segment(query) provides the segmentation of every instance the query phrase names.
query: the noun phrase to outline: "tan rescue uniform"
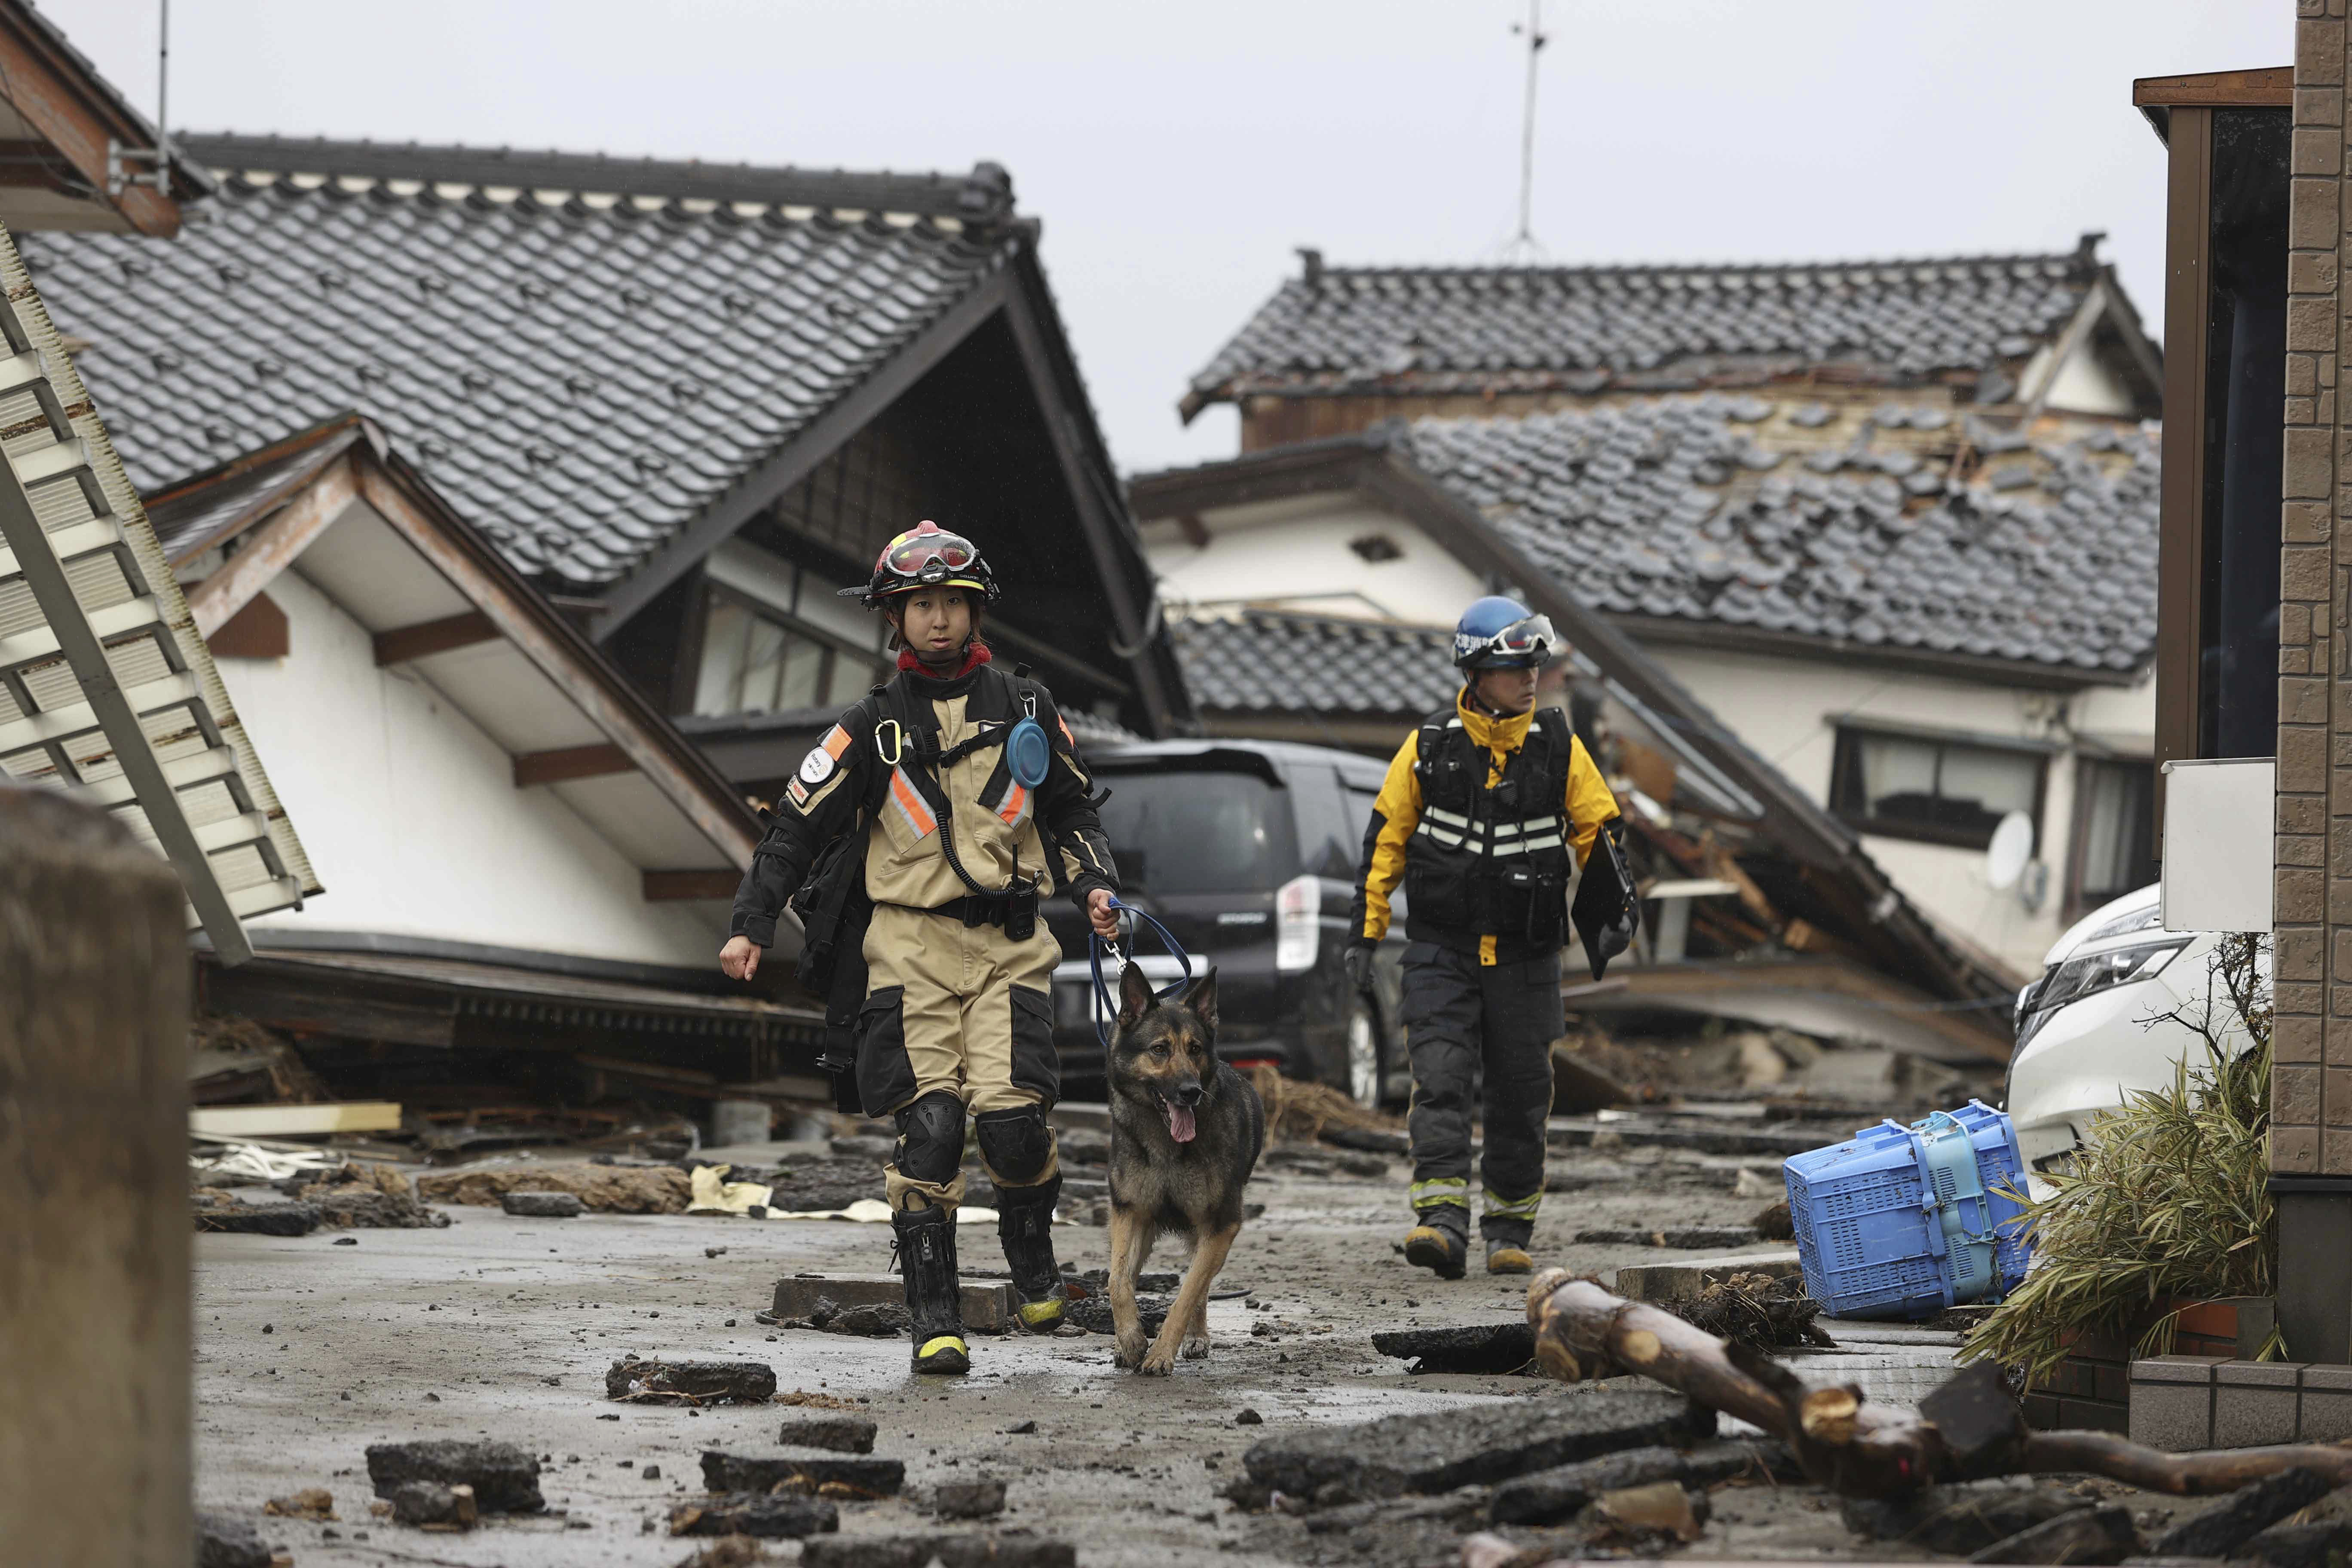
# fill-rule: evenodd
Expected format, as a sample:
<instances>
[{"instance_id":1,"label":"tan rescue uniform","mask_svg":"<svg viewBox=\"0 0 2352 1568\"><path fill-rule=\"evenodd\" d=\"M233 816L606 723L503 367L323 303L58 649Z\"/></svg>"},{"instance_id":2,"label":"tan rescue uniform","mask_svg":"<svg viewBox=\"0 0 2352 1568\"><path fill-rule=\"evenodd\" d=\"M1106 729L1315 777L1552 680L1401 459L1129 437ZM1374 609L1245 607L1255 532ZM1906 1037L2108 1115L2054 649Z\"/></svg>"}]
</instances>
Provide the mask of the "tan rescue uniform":
<instances>
[{"instance_id":1,"label":"tan rescue uniform","mask_svg":"<svg viewBox=\"0 0 2352 1568\"><path fill-rule=\"evenodd\" d=\"M933 1090L955 1092L970 1115L1050 1100L1059 1080L1053 1046L1051 976L1062 951L1041 917L1030 940L1015 943L998 925L966 926L957 918L925 911L965 897L970 890L945 858L934 816L904 772L891 777L866 856L866 888L876 906L863 948L869 969L867 1010L895 1002L912 1087L895 1099L894 1110ZM992 807L980 799L1003 752L990 746L948 765L940 774L959 858L967 873L984 889L1002 889L1014 873L1039 878L1041 900L1080 868L1050 863L1037 823L1034 798L1015 783ZM885 1172L891 1207L906 1209L909 1193L950 1209L962 1200L961 1173L945 1184L905 1178L893 1164ZM961 696L933 703L943 752L977 734ZM883 1018L860 1049L891 1048ZM1049 1180L1058 1167L1056 1156L1031 1184ZM1070 765L1057 752L1053 766Z\"/></svg>"}]
</instances>

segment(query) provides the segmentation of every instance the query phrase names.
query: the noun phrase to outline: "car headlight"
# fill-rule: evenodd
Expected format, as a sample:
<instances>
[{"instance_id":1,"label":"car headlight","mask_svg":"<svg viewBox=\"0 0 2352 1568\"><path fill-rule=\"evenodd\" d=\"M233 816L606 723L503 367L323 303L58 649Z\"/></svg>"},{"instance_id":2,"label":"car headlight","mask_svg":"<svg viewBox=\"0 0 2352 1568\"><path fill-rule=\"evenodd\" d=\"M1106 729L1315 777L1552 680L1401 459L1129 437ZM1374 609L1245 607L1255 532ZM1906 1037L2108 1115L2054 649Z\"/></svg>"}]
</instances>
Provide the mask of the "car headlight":
<instances>
[{"instance_id":1,"label":"car headlight","mask_svg":"<svg viewBox=\"0 0 2352 1568\"><path fill-rule=\"evenodd\" d=\"M2018 1044L2021 1047L2056 1009L2109 988L2157 976L2190 942L2187 936L2168 936L2162 940L2074 958L2051 967L2040 980L2021 993L2018 1008Z\"/></svg>"}]
</instances>

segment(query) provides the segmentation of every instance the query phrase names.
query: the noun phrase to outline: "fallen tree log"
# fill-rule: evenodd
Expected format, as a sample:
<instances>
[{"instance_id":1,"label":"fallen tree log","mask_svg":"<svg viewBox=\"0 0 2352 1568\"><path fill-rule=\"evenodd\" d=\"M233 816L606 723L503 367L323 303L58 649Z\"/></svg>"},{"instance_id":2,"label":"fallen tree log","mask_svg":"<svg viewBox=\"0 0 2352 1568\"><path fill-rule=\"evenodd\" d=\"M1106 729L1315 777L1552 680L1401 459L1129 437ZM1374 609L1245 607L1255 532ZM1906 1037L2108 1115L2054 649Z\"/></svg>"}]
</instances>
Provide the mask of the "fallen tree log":
<instances>
[{"instance_id":1,"label":"fallen tree log","mask_svg":"<svg viewBox=\"0 0 2352 1568\"><path fill-rule=\"evenodd\" d=\"M2352 1447L2311 1444L2170 1456L2101 1432L2030 1432L2017 1405L1989 1363L1966 1368L1913 1414L1867 1404L1853 1384L1811 1384L1769 1356L1732 1345L1668 1312L1612 1295L1596 1283L1551 1268L1531 1281L1528 1308L1538 1367L1567 1382L1634 1373L1785 1441L1810 1479L1844 1496L1896 1496L1932 1484L2003 1474L2084 1472L2179 1496L2221 1495L2294 1467L2316 1470L2336 1487L2352 1484Z\"/></svg>"}]
</instances>

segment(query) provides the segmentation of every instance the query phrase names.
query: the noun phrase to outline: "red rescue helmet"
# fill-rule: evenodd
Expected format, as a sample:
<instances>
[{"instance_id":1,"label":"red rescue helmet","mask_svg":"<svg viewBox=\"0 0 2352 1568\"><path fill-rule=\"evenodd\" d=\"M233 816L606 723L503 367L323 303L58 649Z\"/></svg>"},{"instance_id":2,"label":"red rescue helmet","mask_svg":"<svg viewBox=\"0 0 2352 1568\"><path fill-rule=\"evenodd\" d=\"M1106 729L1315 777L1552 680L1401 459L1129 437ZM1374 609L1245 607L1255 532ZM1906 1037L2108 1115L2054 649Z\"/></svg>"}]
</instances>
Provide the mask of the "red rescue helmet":
<instances>
[{"instance_id":1,"label":"red rescue helmet","mask_svg":"<svg viewBox=\"0 0 2352 1568\"><path fill-rule=\"evenodd\" d=\"M935 588L958 587L978 592L983 604L998 598L999 589L989 567L969 539L944 530L927 519L914 529L896 536L879 555L870 584L839 590L840 596L857 599L869 608L879 607L893 595Z\"/></svg>"}]
</instances>

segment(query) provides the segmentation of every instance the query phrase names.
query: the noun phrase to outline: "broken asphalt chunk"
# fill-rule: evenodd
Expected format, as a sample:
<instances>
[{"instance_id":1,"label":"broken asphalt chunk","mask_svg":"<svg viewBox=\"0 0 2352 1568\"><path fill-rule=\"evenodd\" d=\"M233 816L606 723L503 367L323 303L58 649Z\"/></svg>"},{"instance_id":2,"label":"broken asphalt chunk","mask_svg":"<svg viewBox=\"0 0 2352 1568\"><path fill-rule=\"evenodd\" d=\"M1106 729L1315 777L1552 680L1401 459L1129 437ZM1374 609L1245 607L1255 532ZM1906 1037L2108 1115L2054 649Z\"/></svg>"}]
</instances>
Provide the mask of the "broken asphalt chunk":
<instances>
[{"instance_id":1,"label":"broken asphalt chunk","mask_svg":"<svg viewBox=\"0 0 2352 1568\"><path fill-rule=\"evenodd\" d=\"M586 1211L581 1196L566 1192L510 1191L500 1194L500 1205L504 1212L510 1215L542 1218L565 1218L577 1217Z\"/></svg>"},{"instance_id":2,"label":"broken asphalt chunk","mask_svg":"<svg viewBox=\"0 0 2352 1568\"><path fill-rule=\"evenodd\" d=\"M803 1415L785 1417L777 1441L785 1447L818 1449L854 1455L871 1455L877 1430L875 1421L854 1416L832 1415Z\"/></svg>"},{"instance_id":3,"label":"broken asphalt chunk","mask_svg":"<svg viewBox=\"0 0 2352 1568\"><path fill-rule=\"evenodd\" d=\"M251 1523L222 1513L197 1511L194 1519L194 1568L271 1568L273 1553Z\"/></svg>"},{"instance_id":4,"label":"broken asphalt chunk","mask_svg":"<svg viewBox=\"0 0 2352 1568\"><path fill-rule=\"evenodd\" d=\"M672 1535L720 1536L740 1535L773 1539L798 1539L838 1531L838 1510L832 1501L787 1492L736 1491L677 1504L670 1511L669 1531Z\"/></svg>"},{"instance_id":5,"label":"broken asphalt chunk","mask_svg":"<svg viewBox=\"0 0 2352 1568\"><path fill-rule=\"evenodd\" d=\"M1527 1364L1534 1355L1534 1330L1521 1321L1486 1325L1382 1331L1372 1335L1373 1347L1383 1356L1411 1361L1410 1373L1509 1373Z\"/></svg>"},{"instance_id":6,"label":"broken asphalt chunk","mask_svg":"<svg viewBox=\"0 0 2352 1568\"><path fill-rule=\"evenodd\" d=\"M931 1510L944 1520L982 1520L994 1517L1004 1510L1007 1484L1001 1479L984 1478L940 1484L930 1489L929 1500Z\"/></svg>"},{"instance_id":7,"label":"broken asphalt chunk","mask_svg":"<svg viewBox=\"0 0 2352 1568\"><path fill-rule=\"evenodd\" d=\"M638 1403L686 1405L768 1403L776 1393L777 1380L772 1367L752 1361L670 1361L646 1359L616 1361L607 1371L605 1384L607 1397Z\"/></svg>"},{"instance_id":8,"label":"broken asphalt chunk","mask_svg":"<svg viewBox=\"0 0 2352 1568\"><path fill-rule=\"evenodd\" d=\"M803 1568L928 1568L935 1562L942 1568L1076 1568L1076 1550L1068 1542L1010 1531L1006 1532L940 1533L891 1536L832 1536L806 1542L801 1558Z\"/></svg>"},{"instance_id":9,"label":"broken asphalt chunk","mask_svg":"<svg viewBox=\"0 0 2352 1568\"><path fill-rule=\"evenodd\" d=\"M1607 1492L1664 1481L1706 1486L1751 1473L1759 1478L1796 1472L1795 1463L1780 1443L1766 1440L1712 1443L1686 1452L1661 1446L1630 1449L1519 1477L1496 1488L1486 1516L1494 1524L1549 1524L1572 1518Z\"/></svg>"},{"instance_id":10,"label":"broken asphalt chunk","mask_svg":"<svg viewBox=\"0 0 2352 1568\"><path fill-rule=\"evenodd\" d=\"M1664 1480L1610 1491L1596 1499L1581 1516L1591 1536L1596 1540L1614 1539L1643 1545L1670 1540L1685 1543L1698 1539L1709 1516L1708 1500L1704 1492L1693 1494L1673 1480Z\"/></svg>"},{"instance_id":11,"label":"broken asphalt chunk","mask_svg":"<svg viewBox=\"0 0 2352 1568\"><path fill-rule=\"evenodd\" d=\"M849 1489L849 1496L877 1497L897 1495L903 1484L905 1465L899 1459L848 1456L817 1450L787 1450L768 1454L740 1454L711 1448L702 1453L701 1467L705 1487L713 1491L772 1490L780 1487L813 1494L831 1486Z\"/></svg>"},{"instance_id":12,"label":"broken asphalt chunk","mask_svg":"<svg viewBox=\"0 0 2352 1568\"><path fill-rule=\"evenodd\" d=\"M198 1205L194 1211L194 1228L199 1231L299 1237L317 1228L322 1220L318 1206L306 1203L248 1204L233 1199L226 1203Z\"/></svg>"},{"instance_id":13,"label":"broken asphalt chunk","mask_svg":"<svg viewBox=\"0 0 2352 1568\"><path fill-rule=\"evenodd\" d=\"M2230 1494L2216 1504L2173 1526L2150 1547L2151 1555L2170 1557L2226 1557L2258 1534L2315 1502L2333 1489L2330 1481L2314 1470L2296 1468L2280 1472Z\"/></svg>"},{"instance_id":14,"label":"broken asphalt chunk","mask_svg":"<svg viewBox=\"0 0 2352 1568\"><path fill-rule=\"evenodd\" d=\"M470 1485L474 1489L478 1508L484 1512L537 1512L546 1507L539 1485L540 1468L537 1459L513 1444L496 1441L439 1439L370 1446L365 1451L369 1475L377 1497L390 1499L397 1487L413 1480L435 1481L446 1486Z\"/></svg>"},{"instance_id":15,"label":"broken asphalt chunk","mask_svg":"<svg viewBox=\"0 0 2352 1568\"><path fill-rule=\"evenodd\" d=\"M2068 1491L2016 1477L1972 1483L1930 1487L1910 1495L1879 1499L1848 1498L1842 1500L1842 1518L1848 1528L1870 1539L1895 1542L1946 1555L1969 1555L2065 1514L2085 1509L2084 1500Z\"/></svg>"},{"instance_id":16,"label":"broken asphalt chunk","mask_svg":"<svg viewBox=\"0 0 2352 1568\"><path fill-rule=\"evenodd\" d=\"M1268 1437L1253 1446L1244 1458L1248 1479L1260 1487L1304 1499L1334 1483L1358 1498L1443 1492L1474 1481L1495 1482L1612 1452L1649 1446L1678 1447L1714 1436L1717 1415L1674 1394L1595 1388L1573 1396L1530 1405L1520 1403L1397 1415L1361 1425L1315 1427Z\"/></svg>"},{"instance_id":17,"label":"broken asphalt chunk","mask_svg":"<svg viewBox=\"0 0 2352 1568\"><path fill-rule=\"evenodd\" d=\"M466 1484L447 1485L436 1481L413 1480L400 1484L388 1494L394 1520L399 1523L426 1529L461 1531L471 1530L478 1521L479 1511L475 1489Z\"/></svg>"},{"instance_id":18,"label":"broken asphalt chunk","mask_svg":"<svg viewBox=\"0 0 2352 1568\"><path fill-rule=\"evenodd\" d=\"M1970 1563L2007 1564L2115 1564L2141 1552L2141 1542L2127 1509L2118 1506L2080 1509L2032 1527L1970 1555Z\"/></svg>"}]
</instances>

